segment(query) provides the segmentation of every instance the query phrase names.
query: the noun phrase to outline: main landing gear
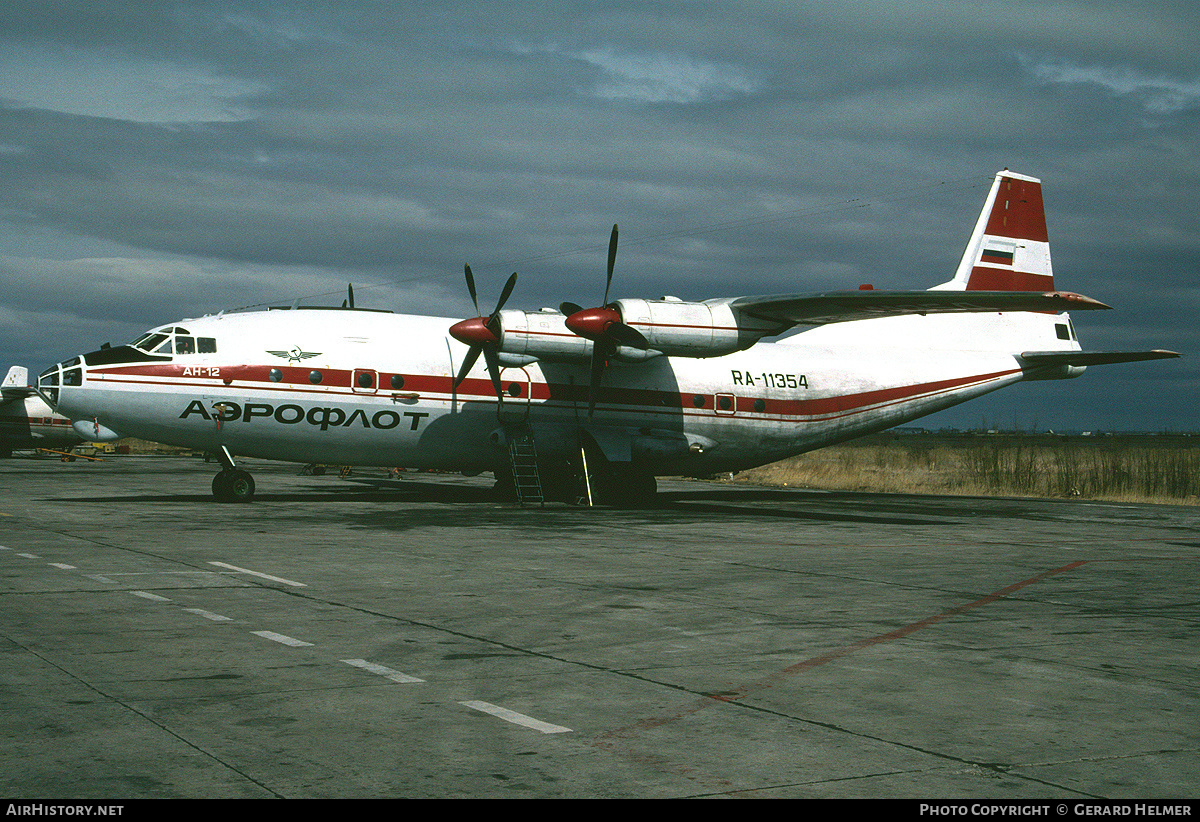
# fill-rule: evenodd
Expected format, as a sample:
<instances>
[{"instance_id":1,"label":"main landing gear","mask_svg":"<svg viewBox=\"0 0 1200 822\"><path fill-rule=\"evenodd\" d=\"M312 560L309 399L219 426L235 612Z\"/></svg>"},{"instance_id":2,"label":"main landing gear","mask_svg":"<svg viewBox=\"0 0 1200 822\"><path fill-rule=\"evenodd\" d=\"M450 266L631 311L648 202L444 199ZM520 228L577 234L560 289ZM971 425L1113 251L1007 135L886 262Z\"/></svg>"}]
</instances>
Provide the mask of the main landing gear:
<instances>
[{"instance_id":1,"label":"main landing gear","mask_svg":"<svg viewBox=\"0 0 1200 822\"><path fill-rule=\"evenodd\" d=\"M225 446L221 446L216 454L223 467L222 471L215 476L212 485L213 496L218 502L239 503L249 502L253 498L255 490L255 483L252 476L248 472L237 468L229 451Z\"/></svg>"}]
</instances>

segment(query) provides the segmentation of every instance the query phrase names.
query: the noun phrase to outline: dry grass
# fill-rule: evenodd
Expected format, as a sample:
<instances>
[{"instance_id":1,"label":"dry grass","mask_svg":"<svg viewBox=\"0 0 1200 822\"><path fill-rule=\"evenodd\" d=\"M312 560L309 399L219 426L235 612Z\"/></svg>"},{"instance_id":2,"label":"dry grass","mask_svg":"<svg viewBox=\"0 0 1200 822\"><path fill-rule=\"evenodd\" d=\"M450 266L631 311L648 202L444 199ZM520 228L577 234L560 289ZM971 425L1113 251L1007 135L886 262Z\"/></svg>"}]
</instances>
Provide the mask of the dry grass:
<instances>
[{"instance_id":1,"label":"dry grass","mask_svg":"<svg viewBox=\"0 0 1200 822\"><path fill-rule=\"evenodd\" d=\"M1170 504L1200 504L1200 437L1168 436L1139 436L1059 438L1015 434L944 437L932 435L885 435L823 449L738 474L735 480L755 484L826 489L884 492L1093 499Z\"/></svg>"}]
</instances>

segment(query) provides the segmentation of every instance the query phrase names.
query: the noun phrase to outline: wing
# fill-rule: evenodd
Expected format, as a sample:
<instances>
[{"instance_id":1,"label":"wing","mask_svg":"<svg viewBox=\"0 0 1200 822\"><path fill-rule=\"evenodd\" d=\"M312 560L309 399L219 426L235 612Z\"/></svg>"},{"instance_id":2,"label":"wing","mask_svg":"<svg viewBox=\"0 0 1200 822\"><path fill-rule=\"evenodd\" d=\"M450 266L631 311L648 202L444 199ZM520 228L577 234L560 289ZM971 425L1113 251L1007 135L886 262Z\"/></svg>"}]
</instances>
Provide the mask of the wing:
<instances>
[{"instance_id":1,"label":"wing","mask_svg":"<svg viewBox=\"0 0 1200 822\"><path fill-rule=\"evenodd\" d=\"M776 323L783 329L799 325L815 325L902 315L942 313L1027 311L1049 312L1110 309L1108 305L1082 295L1069 292L954 291L888 291L860 290L799 295L747 296L734 299L728 304L735 314Z\"/></svg>"}]
</instances>

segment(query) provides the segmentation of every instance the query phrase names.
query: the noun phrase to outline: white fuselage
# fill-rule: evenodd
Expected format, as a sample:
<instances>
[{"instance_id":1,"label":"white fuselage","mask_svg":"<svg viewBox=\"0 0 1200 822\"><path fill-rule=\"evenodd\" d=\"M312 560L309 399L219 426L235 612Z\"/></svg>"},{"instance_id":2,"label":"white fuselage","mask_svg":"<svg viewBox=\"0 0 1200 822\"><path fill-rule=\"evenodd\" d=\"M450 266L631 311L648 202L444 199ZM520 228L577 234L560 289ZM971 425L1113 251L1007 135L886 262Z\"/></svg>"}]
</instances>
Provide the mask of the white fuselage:
<instances>
[{"instance_id":1,"label":"white fuselage","mask_svg":"<svg viewBox=\"0 0 1200 822\"><path fill-rule=\"evenodd\" d=\"M915 316L832 324L724 356L701 359L662 356L640 364L613 363L605 370L593 418L588 418L588 364L543 362L502 369L503 414L482 361L455 390L452 380L468 349L446 334L454 319L357 310L332 309L232 313L180 321L174 332L215 342L204 353L189 348L96 365L91 354L70 378L64 363L56 410L73 420L91 423L99 439L124 435L211 451L223 446L235 455L292 461L445 469L473 473L500 468L507 461L506 432L525 422L535 434L540 459L568 459L580 449L580 431L586 431L611 462L631 462L656 475L698 475L743 469L913 420L1023 379L1074 376L1082 369L1025 370L1015 355L1024 350L1079 349L1072 333L1066 341L1054 329L1069 324L1064 315L1029 314Z\"/></svg>"}]
</instances>

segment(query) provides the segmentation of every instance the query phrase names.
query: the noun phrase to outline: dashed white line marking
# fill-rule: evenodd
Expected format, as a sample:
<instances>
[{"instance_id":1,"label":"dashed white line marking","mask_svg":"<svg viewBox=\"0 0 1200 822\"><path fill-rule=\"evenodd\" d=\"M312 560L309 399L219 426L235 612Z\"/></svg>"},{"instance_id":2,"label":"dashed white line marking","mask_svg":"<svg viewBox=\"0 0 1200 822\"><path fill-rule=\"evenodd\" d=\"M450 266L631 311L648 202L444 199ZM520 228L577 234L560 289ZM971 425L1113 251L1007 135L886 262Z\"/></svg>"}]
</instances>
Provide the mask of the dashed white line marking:
<instances>
[{"instance_id":1,"label":"dashed white line marking","mask_svg":"<svg viewBox=\"0 0 1200 822\"><path fill-rule=\"evenodd\" d=\"M61 563L48 563L53 567L64 570L73 570L77 567L72 565Z\"/></svg>"},{"instance_id":2,"label":"dashed white line marking","mask_svg":"<svg viewBox=\"0 0 1200 822\"><path fill-rule=\"evenodd\" d=\"M395 682L402 683L420 683L425 681L423 680L403 673L364 659L343 659L342 662L385 677Z\"/></svg>"},{"instance_id":3,"label":"dashed white line marking","mask_svg":"<svg viewBox=\"0 0 1200 822\"><path fill-rule=\"evenodd\" d=\"M311 646L314 644L270 631L251 631L252 634L287 645L295 647Z\"/></svg>"},{"instance_id":4,"label":"dashed white line marking","mask_svg":"<svg viewBox=\"0 0 1200 822\"><path fill-rule=\"evenodd\" d=\"M215 561L209 561L212 565L229 569L254 576L296 587L307 587L306 584L235 566L223 562Z\"/></svg>"},{"instance_id":5,"label":"dashed white line marking","mask_svg":"<svg viewBox=\"0 0 1200 822\"><path fill-rule=\"evenodd\" d=\"M33 559L40 559L41 557L37 555L29 553L20 552L16 555L26 558Z\"/></svg>"},{"instance_id":6,"label":"dashed white line marking","mask_svg":"<svg viewBox=\"0 0 1200 822\"><path fill-rule=\"evenodd\" d=\"M173 575L183 575L220 578L221 574L214 572L188 569L190 570L172 571L161 571L161 570L141 572L128 572L110 573L110 576L126 577L131 576L150 576Z\"/></svg>"},{"instance_id":7,"label":"dashed white line marking","mask_svg":"<svg viewBox=\"0 0 1200 822\"><path fill-rule=\"evenodd\" d=\"M212 621L232 621L232 618L218 614L199 608L185 608L184 611L190 613L196 614Z\"/></svg>"},{"instance_id":8,"label":"dashed white line marking","mask_svg":"<svg viewBox=\"0 0 1200 822\"><path fill-rule=\"evenodd\" d=\"M479 701L464 701L459 703L472 709L493 715L511 723L537 730L543 733L559 733L572 732L569 728L545 722L490 703Z\"/></svg>"},{"instance_id":9,"label":"dashed white line marking","mask_svg":"<svg viewBox=\"0 0 1200 822\"><path fill-rule=\"evenodd\" d=\"M153 601L162 602L171 602L171 600L165 597L144 591L130 591L132 595Z\"/></svg>"}]
</instances>

